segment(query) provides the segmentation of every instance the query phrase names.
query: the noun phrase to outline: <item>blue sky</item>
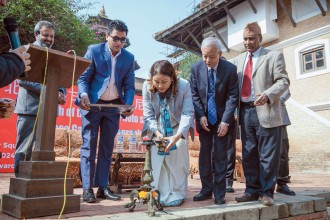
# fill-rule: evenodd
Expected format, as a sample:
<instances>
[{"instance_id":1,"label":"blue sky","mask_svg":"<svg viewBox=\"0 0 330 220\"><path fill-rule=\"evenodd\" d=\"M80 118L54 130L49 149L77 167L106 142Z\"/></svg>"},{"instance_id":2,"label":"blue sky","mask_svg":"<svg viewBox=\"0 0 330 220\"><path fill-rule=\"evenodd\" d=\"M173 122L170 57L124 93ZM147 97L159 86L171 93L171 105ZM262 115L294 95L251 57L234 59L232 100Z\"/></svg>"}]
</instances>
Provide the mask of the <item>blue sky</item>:
<instances>
[{"instance_id":1,"label":"blue sky","mask_svg":"<svg viewBox=\"0 0 330 220\"><path fill-rule=\"evenodd\" d=\"M135 72L137 77L148 78L148 72L152 64L156 61L162 59L169 59L165 56L168 45L158 42L153 38L153 34L157 32L165 29L171 26L190 15L195 1L197 3L201 1L187 0L99 0L88 13L95 15L99 12L102 4L104 4L106 15L111 19L119 19L124 21L127 25L129 30L128 36L132 45L127 49L134 54L137 61L142 68ZM93 1L83 0L87 2L91 2Z\"/></svg>"}]
</instances>

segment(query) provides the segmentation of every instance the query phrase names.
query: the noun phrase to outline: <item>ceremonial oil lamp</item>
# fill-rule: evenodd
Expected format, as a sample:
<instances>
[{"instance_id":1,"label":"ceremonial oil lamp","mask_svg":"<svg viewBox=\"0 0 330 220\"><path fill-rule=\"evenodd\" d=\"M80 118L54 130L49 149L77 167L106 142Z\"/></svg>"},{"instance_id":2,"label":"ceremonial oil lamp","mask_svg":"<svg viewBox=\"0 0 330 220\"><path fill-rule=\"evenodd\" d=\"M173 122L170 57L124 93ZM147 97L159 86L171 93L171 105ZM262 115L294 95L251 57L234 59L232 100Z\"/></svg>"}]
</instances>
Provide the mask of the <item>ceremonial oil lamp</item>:
<instances>
[{"instance_id":1,"label":"ceremonial oil lamp","mask_svg":"<svg viewBox=\"0 0 330 220\"><path fill-rule=\"evenodd\" d=\"M144 167L143 172L144 170L144 176L142 177L142 181L143 185L137 190L133 190L130 195L130 203L125 204L125 208L128 208L132 212L136 206L136 201L138 204L138 208L144 204L148 204L148 216L155 216L155 212L154 205L160 211L164 210L160 202L160 192L157 190L152 190L154 187L150 185L153 180L152 172L151 157L151 147L155 145L162 151L164 151L166 147L163 140L158 140L152 139L150 140L144 140L141 144L146 146L146 150Z\"/></svg>"}]
</instances>

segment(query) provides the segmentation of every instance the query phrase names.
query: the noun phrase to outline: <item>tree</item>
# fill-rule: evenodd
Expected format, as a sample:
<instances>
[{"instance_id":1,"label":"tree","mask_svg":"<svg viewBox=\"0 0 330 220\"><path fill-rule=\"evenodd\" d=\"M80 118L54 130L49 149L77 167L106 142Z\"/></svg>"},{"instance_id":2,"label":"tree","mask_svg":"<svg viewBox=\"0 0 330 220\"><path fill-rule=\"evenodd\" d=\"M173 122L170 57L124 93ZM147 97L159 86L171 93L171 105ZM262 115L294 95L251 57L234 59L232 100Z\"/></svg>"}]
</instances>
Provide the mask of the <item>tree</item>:
<instances>
[{"instance_id":1,"label":"tree","mask_svg":"<svg viewBox=\"0 0 330 220\"><path fill-rule=\"evenodd\" d=\"M22 45L23 44L31 43L35 41L33 30L36 23L40 20L46 20L51 22L56 26L54 49L66 52L67 50L74 49L79 56L84 55L88 45L98 42L94 39L95 34L91 28L85 22L88 16L87 14L78 15L80 12L91 7L95 3L82 3L81 0L10 0L0 15L1 22L6 16L14 17L19 25L19 33ZM0 51L8 51L9 47L9 43L5 33L4 28L0 28Z\"/></svg>"},{"instance_id":2,"label":"tree","mask_svg":"<svg viewBox=\"0 0 330 220\"><path fill-rule=\"evenodd\" d=\"M190 76L191 69L191 65L197 61L201 59L201 57L189 52L187 53L189 54L184 57L180 62L178 70L180 71L179 76L185 79L189 80Z\"/></svg>"}]
</instances>

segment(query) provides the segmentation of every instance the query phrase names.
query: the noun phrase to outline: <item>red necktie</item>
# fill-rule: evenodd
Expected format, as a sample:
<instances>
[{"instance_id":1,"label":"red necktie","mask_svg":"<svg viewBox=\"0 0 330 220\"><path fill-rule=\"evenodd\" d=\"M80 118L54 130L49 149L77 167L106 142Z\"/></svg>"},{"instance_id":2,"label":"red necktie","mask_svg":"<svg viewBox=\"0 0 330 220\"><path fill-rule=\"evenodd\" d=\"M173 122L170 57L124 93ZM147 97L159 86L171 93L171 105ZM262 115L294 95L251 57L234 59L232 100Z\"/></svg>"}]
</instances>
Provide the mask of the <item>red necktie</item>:
<instances>
[{"instance_id":1,"label":"red necktie","mask_svg":"<svg viewBox=\"0 0 330 220\"><path fill-rule=\"evenodd\" d=\"M252 61L252 53L250 53L248 62L247 63L244 72L243 85L242 83L241 97L246 98L250 97L251 93L251 89L252 73L253 64Z\"/></svg>"}]
</instances>

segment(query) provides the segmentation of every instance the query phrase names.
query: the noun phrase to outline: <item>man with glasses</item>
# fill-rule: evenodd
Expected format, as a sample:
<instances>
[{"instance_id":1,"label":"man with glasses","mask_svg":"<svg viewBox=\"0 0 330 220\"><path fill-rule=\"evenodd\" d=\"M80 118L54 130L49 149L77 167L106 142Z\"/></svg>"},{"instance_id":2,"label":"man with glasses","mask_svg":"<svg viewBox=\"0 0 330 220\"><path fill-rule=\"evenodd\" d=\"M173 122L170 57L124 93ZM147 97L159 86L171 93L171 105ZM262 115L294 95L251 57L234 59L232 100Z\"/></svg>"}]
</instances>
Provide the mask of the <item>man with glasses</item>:
<instances>
[{"instance_id":1,"label":"man with glasses","mask_svg":"<svg viewBox=\"0 0 330 220\"><path fill-rule=\"evenodd\" d=\"M135 76L134 71L134 56L123 48L125 44L128 31L126 24L119 20L112 20L108 26L106 36L107 41L99 44L89 46L84 58L90 59L92 63L88 69L82 74L78 81L78 96L75 103L81 107L82 121L82 131L83 143L81 149L80 160L80 164L83 189L83 201L89 203L95 202L96 200L92 187L98 187L96 198L115 200L119 200L120 196L113 194L108 187L109 172L114 144L114 139L118 131L120 115L129 116L133 114L133 109L129 111L120 113L117 108L90 108L90 104L123 104L132 105L135 93L134 80ZM100 133L97 165L95 165L96 152L99 129Z\"/></svg>"}]
</instances>

